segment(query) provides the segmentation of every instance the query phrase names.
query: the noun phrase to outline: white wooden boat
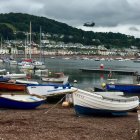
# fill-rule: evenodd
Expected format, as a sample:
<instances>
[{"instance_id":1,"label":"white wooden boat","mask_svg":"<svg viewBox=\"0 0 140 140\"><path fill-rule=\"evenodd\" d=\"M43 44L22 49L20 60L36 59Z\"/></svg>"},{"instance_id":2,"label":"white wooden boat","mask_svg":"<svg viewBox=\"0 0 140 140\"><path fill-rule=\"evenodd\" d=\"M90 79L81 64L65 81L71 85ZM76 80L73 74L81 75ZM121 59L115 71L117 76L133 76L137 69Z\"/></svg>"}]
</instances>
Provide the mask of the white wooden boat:
<instances>
[{"instance_id":1,"label":"white wooden boat","mask_svg":"<svg viewBox=\"0 0 140 140\"><path fill-rule=\"evenodd\" d=\"M38 85L28 85L27 88L28 93L30 94L42 96L48 96L46 97L50 96L54 96L62 94L72 93L78 89L74 88L73 88L68 85L51 84L40 84Z\"/></svg>"},{"instance_id":2,"label":"white wooden boat","mask_svg":"<svg viewBox=\"0 0 140 140\"><path fill-rule=\"evenodd\" d=\"M74 107L77 114L78 115L82 114L85 115L102 114L106 114L119 115L123 115L127 113L129 111L139 106L139 99L137 96L133 97L124 97L117 95L111 94L111 92L94 92L94 93L79 89L75 92L73 93L73 97Z\"/></svg>"}]
</instances>

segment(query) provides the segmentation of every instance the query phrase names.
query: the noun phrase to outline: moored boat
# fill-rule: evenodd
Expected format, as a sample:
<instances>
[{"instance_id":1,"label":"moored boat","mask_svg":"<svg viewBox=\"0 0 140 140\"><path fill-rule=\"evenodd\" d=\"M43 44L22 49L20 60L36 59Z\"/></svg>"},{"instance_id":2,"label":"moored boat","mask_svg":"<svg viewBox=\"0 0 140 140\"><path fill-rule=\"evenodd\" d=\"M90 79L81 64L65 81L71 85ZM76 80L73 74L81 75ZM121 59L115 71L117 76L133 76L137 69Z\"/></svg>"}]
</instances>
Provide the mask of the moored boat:
<instances>
[{"instance_id":1,"label":"moored boat","mask_svg":"<svg viewBox=\"0 0 140 140\"><path fill-rule=\"evenodd\" d=\"M46 68L45 64L41 61L33 61L33 63L32 63L34 67L34 68L39 69L45 69Z\"/></svg>"},{"instance_id":2,"label":"moored boat","mask_svg":"<svg viewBox=\"0 0 140 140\"><path fill-rule=\"evenodd\" d=\"M121 91L127 94L128 92L128 94L132 94L135 93L140 94L140 84L117 84L113 83L115 84L106 84L106 89L109 91Z\"/></svg>"},{"instance_id":3,"label":"moored boat","mask_svg":"<svg viewBox=\"0 0 140 140\"><path fill-rule=\"evenodd\" d=\"M52 83L60 83L64 84L68 82L68 80L69 76L63 74L65 73L61 72L59 73L54 73L53 75L49 76L49 75L46 77L42 77L42 81Z\"/></svg>"},{"instance_id":4,"label":"moored boat","mask_svg":"<svg viewBox=\"0 0 140 140\"><path fill-rule=\"evenodd\" d=\"M18 73L11 73L11 75L8 71L6 75L1 75L5 78L17 79L20 78L18 79L22 78L26 78L26 74L24 73L16 74Z\"/></svg>"},{"instance_id":5,"label":"moored boat","mask_svg":"<svg viewBox=\"0 0 140 140\"><path fill-rule=\"evenodd\" d=\"M11 65L17 65L19 63L15 60L10 60L9 63Z\"/></svg>"},{"instance_id":6,"label":"moored boat","mask_svg":"<svg viewBox=\"0 0 140 140\"><path fill-rule=\"evenodd\" d=\"M1 73L6 72L6 69L0 69L0 71Z\"/></svg>"}]
</instances>

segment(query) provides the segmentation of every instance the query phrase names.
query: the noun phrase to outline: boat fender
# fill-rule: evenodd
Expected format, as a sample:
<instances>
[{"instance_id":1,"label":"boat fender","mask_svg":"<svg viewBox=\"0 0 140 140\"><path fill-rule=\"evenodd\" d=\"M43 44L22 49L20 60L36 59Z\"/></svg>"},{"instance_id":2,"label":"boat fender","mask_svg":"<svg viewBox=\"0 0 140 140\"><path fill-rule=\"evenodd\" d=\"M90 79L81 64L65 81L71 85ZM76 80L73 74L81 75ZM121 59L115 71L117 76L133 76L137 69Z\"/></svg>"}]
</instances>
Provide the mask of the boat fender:
<instances>
[{"instance_id":1,"label":"boat fender","mask_svg":"<svg viewBox=\"0 0 140 140\"><path fill-rule=\"evenodd\" d=\"M65 101L62 103L62 107L69 107L70 105L71 104L67 101Z\"/></svg>"}]
</instances>

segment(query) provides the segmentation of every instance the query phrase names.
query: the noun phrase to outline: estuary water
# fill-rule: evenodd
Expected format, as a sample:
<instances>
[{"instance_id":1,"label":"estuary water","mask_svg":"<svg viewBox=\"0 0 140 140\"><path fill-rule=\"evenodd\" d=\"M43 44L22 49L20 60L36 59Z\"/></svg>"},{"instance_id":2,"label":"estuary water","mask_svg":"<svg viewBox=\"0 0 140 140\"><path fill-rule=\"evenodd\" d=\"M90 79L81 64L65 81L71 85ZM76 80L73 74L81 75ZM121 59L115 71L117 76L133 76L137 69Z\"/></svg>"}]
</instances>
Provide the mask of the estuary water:
<instances>
[{"instance_id":1,"label":"estuary water","mask_svg":"<svg viewBox=\"0 0 140 140\"><path fill-rule=\"evenodd\" d=\"M83 72L79 69L87 68L85 69L89 69L100 68L100 65L103 64L105 69L129 70L136 71L140 73L140 63L136 63L130 60L126 61L120 61L116 60L108 61L103 60L97 61L88 59L84 60L78 59L73 59L53 58L55 59L49 58L45 58L45 64L47 69L54 72L63 72L66 74L64 75L69 75L69 82L75 86L76 87L83 89L88 88L92 88L95 86L99 86L108 79L108 74L92 72ZM112 77L113 79L117 79L119 83L133 83L133 79L132 75L129 75L112 73ZM18 67L19 66L11 66L8 64L1 64L0 66L1 70L2 68L6 68L6 70L12 73L21 73L21 72ZM34 80L41 82L39 78L40 77L34 77ZM74 83L74 80L78 81L76 82L78 83Z\"/></svg>"}]
</instances>

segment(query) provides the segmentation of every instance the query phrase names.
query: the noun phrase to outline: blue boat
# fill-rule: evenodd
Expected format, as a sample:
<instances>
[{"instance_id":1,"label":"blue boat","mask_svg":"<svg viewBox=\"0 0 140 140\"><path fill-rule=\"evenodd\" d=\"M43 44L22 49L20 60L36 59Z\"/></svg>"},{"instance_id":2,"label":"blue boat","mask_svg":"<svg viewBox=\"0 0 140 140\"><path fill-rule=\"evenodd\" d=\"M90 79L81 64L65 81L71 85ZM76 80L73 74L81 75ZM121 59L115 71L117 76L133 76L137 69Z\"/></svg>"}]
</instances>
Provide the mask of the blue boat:
<instances>
[{"instance_id":1,"label":"blue boat","mask_svg":"<svg viewBox=\"0 0 140 140\"><path fill-rule=\"evenodd\" d=\"M4 108L17 109L33 109L39 106L44 103L45 99L35 96L27 95L11 95L7 94L9 95L1 95L0 98L0 108Z\"/></svg>"},{"instance_id":2,"label":"blue boat","mask_svg":"<svg viewBox=\"0 0 140 140\"><path fill-rule=\"evenodd\" d=\"M128 92L128 94L139 93L140 95L140 85L138 84L106 84L106 89L109 91L121 91L127 94Z\"/></svg>"}]
</instances>

